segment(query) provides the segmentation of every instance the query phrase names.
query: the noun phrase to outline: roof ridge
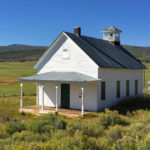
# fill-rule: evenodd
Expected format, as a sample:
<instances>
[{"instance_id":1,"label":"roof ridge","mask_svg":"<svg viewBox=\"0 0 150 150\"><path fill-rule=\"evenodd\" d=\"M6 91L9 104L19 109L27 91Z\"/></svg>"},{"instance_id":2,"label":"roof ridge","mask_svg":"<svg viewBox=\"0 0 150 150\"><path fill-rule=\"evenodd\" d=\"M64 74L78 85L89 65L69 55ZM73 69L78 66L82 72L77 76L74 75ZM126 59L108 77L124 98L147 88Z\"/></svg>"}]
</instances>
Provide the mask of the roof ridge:
<instances>
[{"instance_id":1,"label":"roof ridge","mask_svg":"<svg viewBox=\"0 0 150 150\"><path fill-rule=\"evenodd\" d=\"M108 41L98 38L85 35L80 35L80 37L85 37L94 39L103 41L108 42ZM68 33L74 35L74 33L70 32L62 31L67 34Z\"/></svg>"}]
</instances>

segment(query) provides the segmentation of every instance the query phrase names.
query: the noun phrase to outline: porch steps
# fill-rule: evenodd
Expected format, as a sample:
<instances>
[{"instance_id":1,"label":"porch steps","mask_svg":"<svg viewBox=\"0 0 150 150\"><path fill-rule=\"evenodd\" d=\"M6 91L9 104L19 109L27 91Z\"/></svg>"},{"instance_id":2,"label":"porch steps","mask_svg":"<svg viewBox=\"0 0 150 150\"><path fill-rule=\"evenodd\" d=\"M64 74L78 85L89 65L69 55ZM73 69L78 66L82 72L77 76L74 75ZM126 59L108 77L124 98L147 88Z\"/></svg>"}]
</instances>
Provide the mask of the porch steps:
<instances>
[{"instance_id":1,"label":"porch steps","mask_svg":"<svg viewBox=\"0 0 150 150\"><path fill-rule=\"evenodd\" d=\"M38 114L46 114L51 113L55 113L55 111L49 110L39 110Z\"/></svg>"}]
</instances>

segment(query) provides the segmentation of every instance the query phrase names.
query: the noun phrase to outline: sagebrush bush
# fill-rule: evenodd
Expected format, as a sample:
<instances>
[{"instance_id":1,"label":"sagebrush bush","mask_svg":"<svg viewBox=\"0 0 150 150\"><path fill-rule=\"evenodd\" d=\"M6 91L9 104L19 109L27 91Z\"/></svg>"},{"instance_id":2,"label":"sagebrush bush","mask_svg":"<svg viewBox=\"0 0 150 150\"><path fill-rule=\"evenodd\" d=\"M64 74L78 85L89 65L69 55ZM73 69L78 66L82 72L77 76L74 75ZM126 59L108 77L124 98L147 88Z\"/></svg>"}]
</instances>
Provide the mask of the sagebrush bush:
<instances>
[{"instance_id":1,"label":"sagebrush bush","mask_svg":"<svg viewBox=\"0 0 150 150\"><path fill-rule=\"evenodd\" d=\"M15 118L11 118L8 116L4 116L3 118L2 116L1 122L4 123L12 121L16 122L14 121L19 121Z\"/></svg>"},{"instance_id":2,"label":"sagebrush bush","mask_svg":"<svg viewBox=\"0 0 150 150\"><path fill-rule=\"evenodd\" d=\"M42 145L38 142L31 142L29 145L27 150L45 150L43 149L42 149L40 145ZM48 149L44 149L47 150L48 150ZM49 149L49 150L50 150L51 149Z\"/></svg>"},{"instance_id":3,"label":"sagebrush bush","mask_svg":"<svg viewBox=\"0 0 150 150\"><path fill-rule=\"evenodd\" d=\"M54 124L57 129L66 129L66 125L67 125L66 121L65 121L61 119L57 119L56 121L55 119L55 124Z\"/></svg>"},{"instance_id":4,"label":"sagebrush bush","mask_svg":"<svg viewBox=\"0 0 150 150\"><path fill-rule=\"evenodd\" d=\"M144 145L145 149L149 149L148 150L150 149L150 131L145 137L141 143Z\"/></svg>"},{"instance_id":5,"label":"sagebrush bush","mask_svg":"<svg viewBox=\"0 0 150 150\"><path fill-rule=\"evenodd\" d=\"M67 124L67 130L72 137L76 131L77 130L81 130L82 128L81 120L75 119L77 120L72 121Z\"/></svg>"},{"instance_id":6,"label":"sagebrush bush","mask_svg":"<svg viewBox=\"0 0 150 150\"><path fill-rule=\"evenodd\" d=\"M0 124L0 139L5 139L9 137L9 133L7 132L7 128L6 124L2 123L4 124Z\"/></svg>"},{"instance_id":7,"label":"sagebrush bush","mask_svg":"<svg viewBox=\"0 0 150 150\"><path fill-rule=\"evenodd\" d=\"M30 131L32 131L36 133L50 133L57 129L66 129L66 125L67 125L66 121L63 120L57 117L57 116L53 114L50 114L42 116L41 117L36 119L32 121L27 125L27 129Z\"/></svg>"},{"instance_id":8,"label":"sagebrush bush","mask_svg":"<svg viewBox=\"0 0 150 150\"><path fill-rule=\"evenodd\" d=\"M84 124L86 123L82 124L82 131L81 131L83 135L86 135L90 137L95 137L102 136L103 132L104 132L104 128L101 126L100 125L91 123L92 124Z\"/></svg>"},{"instance_id":9,"label":"sagebrush bush","mask_svg":"<svg viewBox=\"0 0 150 150\"><path fill-rule=\"evenodd\" d=\"M25 130L25 124L19 121L10 121L12 122L8 122L6 126L7 126L7 129L6 129L9 134L11 135L16 132L22 132L20 131Z\"/></svg>"},{"instance_id":10,"label":"sagebrush bush","mask_svg":"<svg viewBox=\"0 0 150 150\"><path fill-rule=\"evenodd\" d=\"M105 113L101 113L99 116L99 123L105 127L106 128L109 126L113 126L118 124L119 125L129 125L130 123L124 116L120 115L119 115L117 111L110 111L109 109L105 109Z\"/></svg>"},{"instance_id":11,"label":"sagebrush bush","mask_svg":"<svg viewBox=\"0 0 150 150\"><path fill-rule=\"evenodd\" d=\"M36 133L41 133L48 132L47 128L44 127L50 124L48 123L50 122L43 120L39 120L37 119L33 121L28 124L27 127L28 130L33 132ZM51 129L50 127L49 130Z\"/></svg>"},{"instance_id":12,"label":"sagebrush bush","mask_svg":"<svg viewBox=\"0 0 150 150\"><path fill-rule=\"evenodd\" d=\"M129 136L124 136L124 137L118 140L113 146L113 150L140 150L142 148L136 139L132 138Z\"/></svg>"},{"instance_id":13,"label":"sagebrush bush","mask_svg":"<svg viewBox=\"0 0 150 150\"><path fill-rule=\"evenodd\" d=\"M48 139L47 138L46 136L42 134L38 134L30 131L23 131L20 133L17 132L12 135L12 140L14 141L18 141L22 142L20 141L24 142L22 141L26 142L30 142L35 141L40 142L44 142Z\"/></svg>"},{"instance_id":14,"label":"sagebrush bush","mask_svg":"<svg viewBox=\"0 0 150 150\"><path fill-rule=\"evenodd\" d=\"M45 115L44 115L40 117L41 120L45 120L51 123L52 124L54 124L56 120L57 119L58 119L57 115L55 114L50 113Z\"/></svg>"},{"instance_id":15,"label":"sagebrush bush","mask_svg":"<svg viewBox=\"0 0 150 150\"><path fill-rule=\"evenodd\" d=\"M113 141L111 142L117 141L117 140L122 138L125 132L125 130L122 126L116 125L117 126L109 127L109 128L106 132L105 134L108 140Z\"/></svg>"},{"instance_id":16,"label":"sagebrush bush","mask_svg":"<svg viewBox=\"0 0 150 150\"><path fill-rule=\"evenodd\" d=\"M88 137L90 138L87 137L87 141L85 139L83 146L82 144L82 149L93 150L107 150L105 146L102 144L100 140L92 137Z\"/></svg>"},{"instance_id":17,"label":"sagebrush bush","mask_svg":"<svg viewBox=\"0 0 150 150\"><path fill-rule=\"evenodd\" d=\"M76 146L77 150L79 149L80 150L107 150L105 146L101 142L98 138L94 137L88 137L87 135L83 135L79 130L76 130L76 132L74 136L73 138L72 136L71 142L72 146L73 144L75 149Z\"/></svg>"},{"instance_id":18,"label":"sagebrush bush","mask_svg":"<svg viewBox=\"0 0 150 150\"><path fill-rule=\"evenodd\" d=\"M58 140L64 138L68 136L68 133L64 130L59 130L61 129L58 130L52 133L54 134L52 135L51 139Z\"/></svg>"}]
</instances>

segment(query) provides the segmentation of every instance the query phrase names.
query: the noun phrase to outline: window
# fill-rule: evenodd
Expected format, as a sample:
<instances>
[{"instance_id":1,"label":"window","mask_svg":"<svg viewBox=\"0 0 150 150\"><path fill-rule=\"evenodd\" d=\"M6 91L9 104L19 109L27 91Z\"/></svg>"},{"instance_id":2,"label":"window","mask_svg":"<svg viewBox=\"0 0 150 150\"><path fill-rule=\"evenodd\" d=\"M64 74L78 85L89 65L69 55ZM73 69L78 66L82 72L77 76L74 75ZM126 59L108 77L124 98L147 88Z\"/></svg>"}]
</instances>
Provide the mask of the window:
<instances>
[{"instance_id":1,"label":"window","mask_svg":"<svg viewBox=\"0 0 150 150\"><path fill-rule=\"evenodd\" d=\"M120 96L120 81L117 81L116 84L116 97L119 98Z\"/></svg>"},{"instance_id":2,"label":"window","mask_svg":"<svg viewBox=\"0 0 150 150\"><path fill-rule=\"evenodd\" d=\"M129 80L126 80L126 94L127 98L130 94L129 91L130 93L129 84Z\"/></svg>"},{"instance_id":3,"label":"window","mask_svg":"<svg viewBox=\"0 0 150 150\"><path fill-rule=\"evenodd\" d=\"M135 95L138 95L138 80L135 80Z\"/></svg>"},{"instance_id":4,"label":"window","mask_svg":"<svg viewBox=\"0 0 150 150\"><path fill-rule=\"evenodd\" d=\"M105 100L105 87L106 89L105 83L103 80L101 83L101 100Z\"/></svg>"},{"instance_id":5,"label":"window","mask_svg":"<svg viewBox=\"0 0 150 150\"><path fill-rule=\"evenodd\" d=\"M62 55L63 59L69 59L69 53L68 49L63 49L62 51Z\"/></svg>"}]
</instances>

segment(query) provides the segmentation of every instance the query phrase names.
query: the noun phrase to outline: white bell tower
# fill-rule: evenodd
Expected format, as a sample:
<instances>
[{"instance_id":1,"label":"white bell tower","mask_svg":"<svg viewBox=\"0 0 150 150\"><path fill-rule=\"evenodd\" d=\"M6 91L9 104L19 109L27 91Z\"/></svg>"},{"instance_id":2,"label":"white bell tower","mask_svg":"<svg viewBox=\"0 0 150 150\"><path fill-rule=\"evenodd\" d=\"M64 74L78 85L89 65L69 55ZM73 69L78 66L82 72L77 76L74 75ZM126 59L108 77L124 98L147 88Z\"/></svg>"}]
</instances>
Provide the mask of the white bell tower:
<instances>
[{"instance_id":1,"label":"white bell tower","mask_svg":"<svg viewBox=\"0 0 150 150\"><path fill-rule=\"evenodd\" d=\"M111 27L105 28L106 29L102 30L103 36L103 40L106 40L111 42L115 45L120 45L120 34L122 31L113 26L109 26Z\"/></svg>"}]
</instances>

